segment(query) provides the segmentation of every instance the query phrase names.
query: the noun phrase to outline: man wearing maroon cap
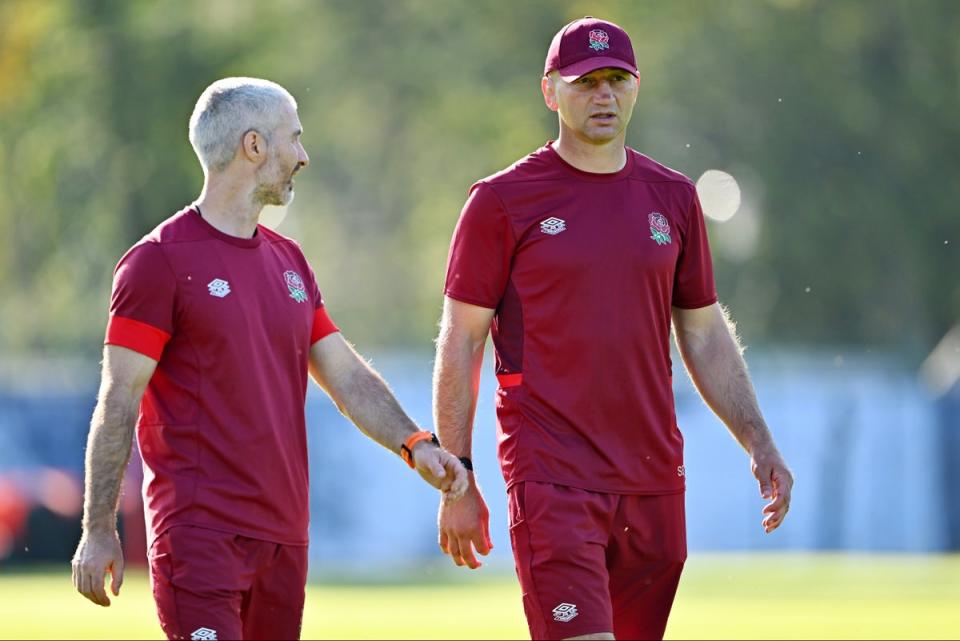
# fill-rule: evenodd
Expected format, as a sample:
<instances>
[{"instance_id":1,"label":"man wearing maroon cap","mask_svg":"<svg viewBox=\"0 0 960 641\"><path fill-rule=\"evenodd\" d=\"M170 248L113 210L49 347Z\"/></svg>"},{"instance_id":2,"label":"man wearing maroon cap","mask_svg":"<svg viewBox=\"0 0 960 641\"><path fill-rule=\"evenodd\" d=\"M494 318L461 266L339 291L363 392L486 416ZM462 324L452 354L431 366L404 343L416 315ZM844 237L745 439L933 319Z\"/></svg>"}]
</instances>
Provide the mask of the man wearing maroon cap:
<instances>
[{"instance_id":1,"label":"man wearing maroon cap","mask_svg":"<svg viewBox=\"0 0 960 641\"><path fill-rule=\"evenodd\" d=\"M559 114L559 138L471 188L451 242L434 378L434 416L442 444L469 464L473 418L485 339L490 329L496 349L498 453L508 493L510 535L532 638L662 638L686 555L682 437L675 418L669 340L672 323L680 352L698 391L748 453L766 505L762 525L767 533L777 528L787 513L793 479L760 413L732 325L717 300L704 221L694 185L686 177L625 146L625 133L638 94L639 76L629 36L616 24L587 17L564 26L551 43L541 84L546 106ZM440 505L439 544L458 566L480 567L474 552L489 553L488 510L472 474L466 496L456 503Z\"/></svg>"},{"instance_id":2,"label":"man wearing maroon cap","mask_svg":"<svg viewBox=\"0 0 960 641\"><path fill-rule=\"evenodd\" d=\"M123 557L115 526L121 478L129 456L134 425L144 463L144 493L152 587L162 628L170 639L286 639L299 638L307 568L308 480L304 408L308 372L364 434L395 452L450 501L464 492L468 479L461 463L405 415L382 379L360 358L330 319L312 271L297 243L257 223L264 205L286 205L293 199L294 175L308 164L295 99L278 84L249 77L215 81L199 98L190 122L190 139L204 169L205 185L199 200L162 223L127 252L117 265L105 342L102 381L88 439L83 534L72 564L76 590L98 605L111 605L103 585L106 572L112 573L112 594L118 595L123 576Z\"/></svg>"}]
</instances>

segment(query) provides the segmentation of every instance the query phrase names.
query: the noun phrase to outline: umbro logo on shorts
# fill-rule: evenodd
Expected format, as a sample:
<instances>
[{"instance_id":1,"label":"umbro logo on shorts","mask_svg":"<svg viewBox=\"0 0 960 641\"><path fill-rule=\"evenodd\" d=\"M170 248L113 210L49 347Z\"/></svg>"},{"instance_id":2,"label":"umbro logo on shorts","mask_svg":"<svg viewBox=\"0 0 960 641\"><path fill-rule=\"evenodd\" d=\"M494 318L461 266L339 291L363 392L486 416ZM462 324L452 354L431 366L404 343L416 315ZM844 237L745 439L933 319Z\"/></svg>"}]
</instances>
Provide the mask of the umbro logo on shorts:
<instances>
[{"instance_id":1,"label":"umbro logo on shorts","mask_svg":"<svg viewBox=\"0 0 960 641\"><path fill-rule=\"evenodd\" d=\"M191 641L217 641L218 638L216 630L201 627L191 633Z\"/></svg>"},{"instance_id":2,"label":"umbro logo on shorts","mask_svg":"<svg viewBox=\"0 0 960 641\"><path fill-rule=\"evenodd\" d=\"M566 229L565 222L564 220L554 217L550 217L539 224L542 232L549 235L554 235L558 234Z\"/></svg>"},{"instance_id":3,"label":"umbro logo on shorts","mask_svg":"<svg viewBox=\"0 0 960 641\"><path fill-rule=\"evenodd\" d=\"M216 278L207 285L210 295L221 298L227 296L231 291L230 287L228 282L222 279Z\"/></svg>"},{"instance_id":4,"label":"umbro logo on shorts","mask_svg":"<svg viewBox=\"0 0 960 641\"><path fill-rule=\"evenodd\" d=\"M576 604L565 603L561 603L552 610L554 620L560 622L568 622L579 615Z\"/></svg>"}]
</instances>

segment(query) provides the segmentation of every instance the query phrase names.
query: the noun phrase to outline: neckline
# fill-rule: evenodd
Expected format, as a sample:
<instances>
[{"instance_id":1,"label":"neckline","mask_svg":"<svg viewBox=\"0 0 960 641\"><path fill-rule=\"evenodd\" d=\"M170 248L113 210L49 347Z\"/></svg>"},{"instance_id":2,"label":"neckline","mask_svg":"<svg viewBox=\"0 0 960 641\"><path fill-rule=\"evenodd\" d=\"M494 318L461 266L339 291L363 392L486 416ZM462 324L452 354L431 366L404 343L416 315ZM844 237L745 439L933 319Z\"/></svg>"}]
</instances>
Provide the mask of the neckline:
<instances>
[{"instance_id":1,"label":"neckline","mask_svg":"<svg viewBox=\"0 0 960 641\"><path fill-rule=\"evenodd\" d=\"M262 240L263 234L261 233L259 223L254 234L251 238L242 238L226 234L215 227L208 221L204 218L197 205L193 205L189 208L189 212L194 215L194 220L206 231L212 236L217 239L232 245L242 248L255 248L259 246Z\"/></svg>"},{"instance_id":2,"label":"neckline","mask_svg":"<svg viewBox=\"0 0 960 641\"><path fill-rule=\"evenodd\" d=\"M608 173L599 173L584 171L572 165L563 158L553 146L553 140L548 140L544 147L545 151L549 155L561 166L570 173L582 180L589 182L615 182L623 179L630 175L633 170L634 162L633 152L627 147L625 147L626 161L623 168L616 172Z\"/></svg>"}]
</instances>

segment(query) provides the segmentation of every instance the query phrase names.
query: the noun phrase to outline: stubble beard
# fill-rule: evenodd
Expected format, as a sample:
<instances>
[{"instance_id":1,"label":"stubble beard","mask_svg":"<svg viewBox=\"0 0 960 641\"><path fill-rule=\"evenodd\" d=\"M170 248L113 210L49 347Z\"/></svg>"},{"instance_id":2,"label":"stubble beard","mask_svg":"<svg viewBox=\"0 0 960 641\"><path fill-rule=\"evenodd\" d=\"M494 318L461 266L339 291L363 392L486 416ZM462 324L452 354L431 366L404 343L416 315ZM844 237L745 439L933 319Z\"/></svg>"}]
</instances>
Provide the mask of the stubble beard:
<instances>
[{"instance_id":1,"label":"stubble beard","mask_svg":"<svg viewBox=\"0 0 960 641\"><path fill-rule=\"evenodd\" d=\"M292 178L283 174L278 162L273 158L258 174L259 182L253 194L253 201L262 206L270 205L279 206L286 206L292 202L294 195L294 189L288 189L289 182Z\"/></svg>"},{"instance_id":2,"label":"stubble beard","mask_svg":"<svg viewBox=\"0 0 960 641\"><path fill-rule=\"evenodd\" d=\"M282 184L266 185L260 185L254 193L254 201L258 204L264 206L270 205L279 206L287 206L294 200L294 189L287 189L286 181Z\"/></svg>"}]
</instances>

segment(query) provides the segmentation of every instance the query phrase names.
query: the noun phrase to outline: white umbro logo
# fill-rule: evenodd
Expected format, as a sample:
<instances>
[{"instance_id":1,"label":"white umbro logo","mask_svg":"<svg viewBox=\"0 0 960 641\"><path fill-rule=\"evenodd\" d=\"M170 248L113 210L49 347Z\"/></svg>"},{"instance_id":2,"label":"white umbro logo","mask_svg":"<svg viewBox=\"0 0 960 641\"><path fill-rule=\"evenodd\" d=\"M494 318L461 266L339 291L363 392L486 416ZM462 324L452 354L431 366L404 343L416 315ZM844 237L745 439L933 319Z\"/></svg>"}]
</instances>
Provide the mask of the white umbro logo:
<instances>
[{"instance_id":1,"label":"white umbro logo","mask_svg":"<svg viewBox=\"0 0 960 641\"><path fill-rule=\"evenodd\" d=\"M216 278L207 285L210 295L221 298L227 296L231 291L230 287L228 282L222 279Z\"/></svg>"},{"instance_id":2,"label":"white umbro logo","mask_svg":"<svg viewBox=\"0 0 960 641\"><path fill-rule=\"evenodd\" d=\"M191 633L191 641L217 641L218 638L216 630L201 627Z\"/></svg>"},{"instance_id":3,"label":"white umbro logo","mask_svg":"<svg viewBox=\"0 0 960 641\"><path fill-rule=\"evenodd\" d=\"M552 610L554 620L561 622L568 622L579 615L576 604L565 603L561 603Z\"/></svg>"},{"instance_id":4,"label":"white umbro logo","mask_svg":"<svg viewBox=\"0 0 960 641\"><path fill-rule=\"evenodd\" d=\"M566 229L565 222L564 220L554 217L550 217L540 223L541 231L546 234L553 235L558 234Z\"/></svg>"}]
</instances>

